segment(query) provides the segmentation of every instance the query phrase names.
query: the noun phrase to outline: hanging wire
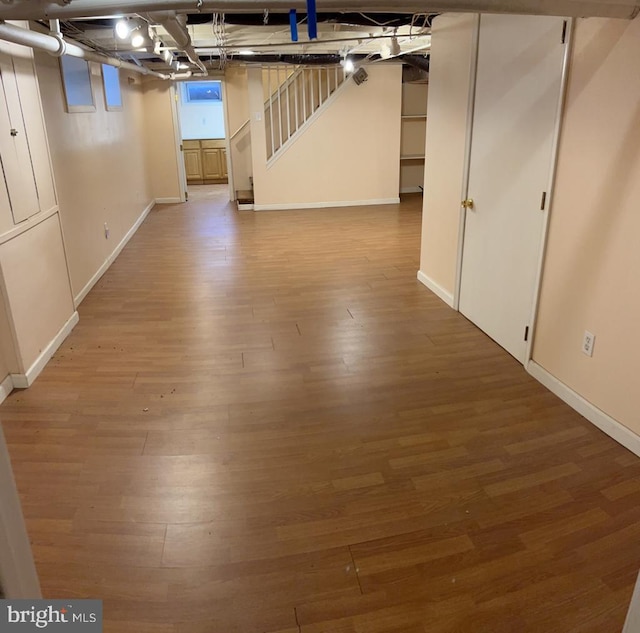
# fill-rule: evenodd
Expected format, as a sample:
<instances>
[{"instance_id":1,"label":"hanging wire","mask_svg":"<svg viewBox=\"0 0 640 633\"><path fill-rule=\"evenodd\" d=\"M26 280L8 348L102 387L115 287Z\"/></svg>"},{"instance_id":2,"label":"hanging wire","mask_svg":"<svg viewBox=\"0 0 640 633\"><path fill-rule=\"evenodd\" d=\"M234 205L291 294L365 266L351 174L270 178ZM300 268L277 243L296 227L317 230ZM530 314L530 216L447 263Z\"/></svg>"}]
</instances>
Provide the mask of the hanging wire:
<instances>
[{"instance_id":1,"label":"hanging wire","mask_svg":"<svg viewBox=\"0 0 640 633\"><path fill-rule=\"evenodd\" d=\"M219 68L223 70L226 66L228 61L228 55L226 47L227 41L226 25L224 13L213 13L212 27L216 48L218 48L219 60ZM211 62L212 60L212 54L211 56Z\"/></svg>"}]
</instances>

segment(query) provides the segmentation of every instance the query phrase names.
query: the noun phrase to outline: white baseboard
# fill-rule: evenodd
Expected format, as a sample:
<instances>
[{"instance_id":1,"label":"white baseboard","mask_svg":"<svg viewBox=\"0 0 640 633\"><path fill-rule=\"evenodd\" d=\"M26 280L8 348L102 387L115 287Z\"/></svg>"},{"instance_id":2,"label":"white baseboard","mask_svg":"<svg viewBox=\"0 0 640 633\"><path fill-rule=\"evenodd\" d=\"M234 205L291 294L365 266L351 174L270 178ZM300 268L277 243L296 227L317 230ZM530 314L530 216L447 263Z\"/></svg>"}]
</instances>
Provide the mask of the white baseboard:
<instances>
[{"instance_id":1,"label":"white baseboard","mask_svg":"<svg viewBox=\"0 0 640 633\"><path fill-rule=\"evenodd\" d=\"M25 374L10 374L13 388L26 388L32 385L35 380L42 371L48 362L71 332L80 319L77 310L72 315L27 371Z\"/></svg>"},{"instance_id":2,"label":"white baseboard","mask_svg":"<svg viewBox=\"0 0 640 633\"><path fill-rule=\"evenodd\" d=\"M143 211L139 217L114 250L82 289L74 298L74 307L77 308L85 297L108 269L146 218L148 214L157 202L157 200L152 200Z\"/></svg>"},{"instance_id":3,"label":"white baseboard","mask_svg":"<svg viewBox=\"0 0 640 633\"><path fill-rule=\"evenodd\" d=\"M364 200L342 201L336 201L304 203L268 204L254 204L254 211L260 211L285 210L296 210L340 207L385 205L390 204L399 204L400 200L399 197Z\"/></svg>"},{"instance_id":4,"label":"white baseboard","mask_svg":"<svg viewBox=\"0 0 640 633\"><path fill-rule=\"evenodd\" d=\"M183 201L178 197L168 197L164 198L156 198L155 200L155 204L169 204L182 203Z\"/></svg>"},{"instance_id":5,"label":"white baseboard","mask_svg":"<svg viewBox=\"0 0 640 633\"><path fill-rule=\"evenodd\" d=\"M454 302L453 295L430 278L421 271L418 271L417 276L418 280L449 306L453 308Z\"/></svg>"},{"instance_id":6,"label":"white baseboard","mask_svg":"<svg viewBox=\"0 0 640 633\"><path fill-rule=\"evenodd\" d=\"M240 211L250 210L254 210L254 203L248 204L235 203L237 204L237 209Z\"/></svg>"},{"instance_id":7,"label":"white baseboard","mask_svg":"<svg viewBox=\"0 0 640 633\"><path fill-rule=\"evenodd\" d=\"M402 194L409 193L422 193L423 191L422 187L418 186L414 186L410 187L404 187L400 189L400 193Z\"/></svg>"},{"instance_id":8,"label":"white baseboard","mask_svg":"<svg viewBox=\"0 0 640 633\"><path fill-rule=\"evenodd\" d=\"M527 371L541 383L571 407L605 433L635 454L640 456L640 437L629 429L589 402L534 361L530 360L526 366Z\"/></svg>"},{"instance_id":9,"label":"white baseboard","mask_svg":"<svg viewBox=\"0 0 640 633\"><path fill-rule=\"evenodd\" d=\"M11 375L7 375L5 379L0 383L0 404L7 398L12 391L14 387L12 377Z\"/></svg>"}]
</instances>

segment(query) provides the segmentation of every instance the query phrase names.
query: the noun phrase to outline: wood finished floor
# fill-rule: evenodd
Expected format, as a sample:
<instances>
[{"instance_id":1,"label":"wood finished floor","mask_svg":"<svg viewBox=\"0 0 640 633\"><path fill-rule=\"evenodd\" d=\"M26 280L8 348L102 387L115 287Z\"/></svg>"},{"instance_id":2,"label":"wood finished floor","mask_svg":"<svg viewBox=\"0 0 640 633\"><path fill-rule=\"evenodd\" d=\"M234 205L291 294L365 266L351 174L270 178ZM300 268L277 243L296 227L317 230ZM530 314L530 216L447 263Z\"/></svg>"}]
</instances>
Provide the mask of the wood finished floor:
<instances>
[{"instance_id":1,"label":"wood finished floor","mask_svg":"<svg viewBox=\"0 0 640 633\"><path fill-rule=\"evenodd\" d=\"M398 206L293 212L237 213L225 200L226 188L209 188L185 205L156 207L125 250L80 307L80 323L30 390L15 392L0 408L45 597L102 597L106 633L495 633L506 632L611 633L621 629L640 561L640 460L586 422L526 374L515 360L416 281L421 215L417 196Z\"/></svg>"}]
</instances>

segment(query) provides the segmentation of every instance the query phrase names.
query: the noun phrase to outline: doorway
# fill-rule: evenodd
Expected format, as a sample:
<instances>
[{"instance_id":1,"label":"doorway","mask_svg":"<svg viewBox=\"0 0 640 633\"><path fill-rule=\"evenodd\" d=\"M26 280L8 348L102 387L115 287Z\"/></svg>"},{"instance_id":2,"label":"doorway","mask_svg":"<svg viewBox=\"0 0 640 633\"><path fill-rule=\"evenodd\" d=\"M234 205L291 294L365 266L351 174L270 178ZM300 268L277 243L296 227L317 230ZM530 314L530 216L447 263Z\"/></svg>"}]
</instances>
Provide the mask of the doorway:
<instances>
[{"instance_id":1,"label":"doorway","mask_svg":"<svg viewBox=\"0 0 640 633\"><path fill-rule=\"evenodd\" d=\"M181 134L181 144L188 191L191 197L197 192L199 187L215 185L227 185L229 181L227 154L228 145L222 81L216 80L186 81L177 84L177 94L178 112Z\"/></svg>"},{"instance_id":2,"label":"doorway","mask_svg":"<svg viewBox=\"0 0 640 633\"><path fill-rule=\"evenodd\" d=\"M522 363L526 362L527 344L537 279L541 243L546 220L556 125L558 115L565 50L566 21L561 18L496 15L481 15L480 22L475 101L471 137L471 144L459 297L459 308L462 313Z\"/></svg>"}]
</instances>

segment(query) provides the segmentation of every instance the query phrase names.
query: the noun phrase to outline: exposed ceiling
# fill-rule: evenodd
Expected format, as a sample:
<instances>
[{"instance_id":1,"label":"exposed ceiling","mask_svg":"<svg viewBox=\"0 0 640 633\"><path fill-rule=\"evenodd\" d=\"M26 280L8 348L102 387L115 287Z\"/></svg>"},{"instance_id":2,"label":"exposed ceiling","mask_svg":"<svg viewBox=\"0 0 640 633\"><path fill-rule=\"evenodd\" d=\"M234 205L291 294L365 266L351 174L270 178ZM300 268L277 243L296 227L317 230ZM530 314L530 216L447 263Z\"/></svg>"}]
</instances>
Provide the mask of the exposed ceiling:
<instances>
[{"instance_id":1,"label":"exposed ceiling","mask_svg":"<svg viewBox=\"0 0 640 633\"><path fill-rule=\"evenodd\" d=\"M208 68L217 69L232 61L256 62L277 61L300 63L336 63L348 56L357 60L366 59L371 61L410 54L424 57L429 50L432 14L374 13L324 13L318 15L317 39L310 40L307 33L307 15L297 14L298 42L292 42L289 14L264 12L257 13L223 14L184 14L187 30L196 53ZM139 63L158 72L178 70L196 70L170 33L147 14L125 14L131 26L136 26L146 37L145 46L134 47L130 36L122 39L117 36L115 27L122 15L64 20L60 26L65 36L103 53ZM164 51L171 51L173 59L173 68L166 62L170 59Z\"/></svg>"},{"instance_id":2,"label":"exposed ceiling","mask_svg":"<svg viewBox=\"0 0 640 633\"><path fill-rule=\"evenodd\" d=\"M548 15L634 18L640 11L638 0L433 0L428 4L421 0L317 0L317 35L307 32L308 22L315 28L315 19L306 17L307 0L0 0L0 36L22 44L27 38L13 27L1 24L2 20L39 20L43 31L51 30L51 37L40 36L39 47L55 54L64 54L64 37L109 57L108 63L120 65L124 62L133 63L135 69L167 78L173 73L194 71L202 75L236 60L247 62L337 63L347 57L374 62L397 57L423 70L428 67L431 22L434 16L445 11L516 13ZM126 19L130 30L126 37L116 36L116 26L121 19ZM297 9L294 22L299 34L296 42L289 21L291 8ZM84 56L83 48L66 47L77 56Z\"/></svg>"}]
</instances>

